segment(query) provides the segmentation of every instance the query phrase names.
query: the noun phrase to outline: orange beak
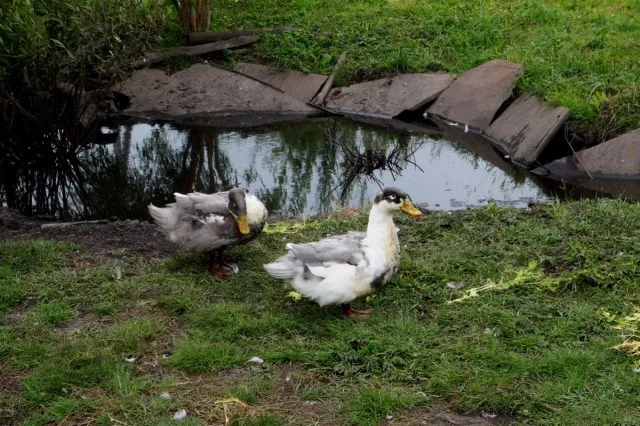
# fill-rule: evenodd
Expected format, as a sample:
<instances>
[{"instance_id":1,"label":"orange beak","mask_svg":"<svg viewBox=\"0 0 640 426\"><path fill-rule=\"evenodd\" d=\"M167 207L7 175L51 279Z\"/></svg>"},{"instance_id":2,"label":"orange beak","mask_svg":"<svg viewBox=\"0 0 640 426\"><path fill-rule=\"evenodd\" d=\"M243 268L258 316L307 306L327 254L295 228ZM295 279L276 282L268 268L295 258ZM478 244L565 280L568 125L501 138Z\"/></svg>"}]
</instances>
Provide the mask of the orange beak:
<instances>
[{"instance_id":1,"label":"orange beak","mask_svg":"<svg viewBox=\"0 0 640 426\"><path fill-rule=\"evenodd\" d=\"M422 215L422 212L413 205L411 201L407 198L405 198L401 207L401 210L406 213L413 216L418 216Z\"/></svg>"},{"instance_id":2,"label":"orange beak","mask_svg":"<svg viewBox=\"0 0 640 426\"><path fill-rule=\"evenodd\" d=\"M236 219L239 231L242 235L246 235L250 233L250 229L248 225L247 220L246 214L240 214Z\"/></svg>"}]
</instances>

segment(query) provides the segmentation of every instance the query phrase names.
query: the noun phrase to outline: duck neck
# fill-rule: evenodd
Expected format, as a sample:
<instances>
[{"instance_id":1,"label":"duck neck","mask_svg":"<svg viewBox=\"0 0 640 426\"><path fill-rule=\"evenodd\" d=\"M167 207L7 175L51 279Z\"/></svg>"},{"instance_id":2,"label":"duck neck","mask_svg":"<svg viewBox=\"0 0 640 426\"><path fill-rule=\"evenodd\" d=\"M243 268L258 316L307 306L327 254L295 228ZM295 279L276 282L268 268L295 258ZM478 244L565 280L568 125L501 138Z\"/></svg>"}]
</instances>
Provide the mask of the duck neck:
<instances>
[{"instance_id":1,"label":"duck neck","mask_svg":"<svg viewBox=\"0 0 640 426\"><path fill-rule=\"evenodd\" d=\"M370 213L366 236L364 240L364 247L365 257L368 259L369 271L373 270L373 275L384 273L391 267L398 263L399 243L397 233L397 229L393 221L393 216L387 211L379 209L374 206Z\"/></svg>"},{"instance_id":2,"label":"duck neck","mask_svg":"<svg viewBox=\"0 0 640 426\"><path fill-rule=\"evenodd\" d=\"M367 229L367 239L377 241L385 241L391 237L396 235L395 230L395 226L392 214L384 210L377 208L375 205L370 211Z\"/></svg>"}]
</instances>

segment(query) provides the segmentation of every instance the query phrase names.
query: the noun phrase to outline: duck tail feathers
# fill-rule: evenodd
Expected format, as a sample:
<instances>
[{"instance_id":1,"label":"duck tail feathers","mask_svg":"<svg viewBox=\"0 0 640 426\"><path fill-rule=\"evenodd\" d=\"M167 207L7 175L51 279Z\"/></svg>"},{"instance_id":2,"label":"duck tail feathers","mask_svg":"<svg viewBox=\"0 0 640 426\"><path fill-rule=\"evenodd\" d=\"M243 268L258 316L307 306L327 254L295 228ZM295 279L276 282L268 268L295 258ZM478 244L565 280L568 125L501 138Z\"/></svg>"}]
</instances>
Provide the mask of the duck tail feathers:
<instances>
[{"instance_id":1,"label":"duck tail feathers","mask_svg":"<svg viewBox=\"0 0 640 426\"><path fill-rule=\"evenodd\" d=\"M279 279L292 279L295 274L291 268L285 264L280 262L274 262L267 264L263 265L264 268L269 275L274 278Z\"/></svg>"},{"instance_id":2,"label":"duck tail feathers","mask_svg":"<svg viewBox=\"0 0 640 426\"><path fill-rule=\"evenodd\" d=\"M178 218L175 210L171 208L161 208L157 207L152 204L149 204L148 209L150 215L155 222L160 228L166 232L172 231L176 223Z\"/></svg>"}]
</instances>

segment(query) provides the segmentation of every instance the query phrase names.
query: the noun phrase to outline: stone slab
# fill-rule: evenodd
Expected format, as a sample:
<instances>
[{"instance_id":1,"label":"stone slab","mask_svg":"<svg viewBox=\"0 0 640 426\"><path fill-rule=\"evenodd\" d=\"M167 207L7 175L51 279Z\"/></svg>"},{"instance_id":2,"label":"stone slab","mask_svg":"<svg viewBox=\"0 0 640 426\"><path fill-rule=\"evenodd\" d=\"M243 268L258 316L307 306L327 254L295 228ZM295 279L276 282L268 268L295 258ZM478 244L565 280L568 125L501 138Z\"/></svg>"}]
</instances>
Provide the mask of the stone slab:
<instances>
[{"instance_id":1,"label":"stone slab","mask_svg":"<svg viewBox=\"0 0 640 426\"><path fill-rule=\"evenodd\" d=\"M221 114L228 113L322 114L322 111L287 95L279 90L240 74L205 64L197 64L170 76L163 71L155 69L143 69L134 72L131 77L113 88L130 97L131 105L122 113L145 112L153 111L168 116Z\"/></svg>"},{"instance_id":2,"label":"stone slab","mask_svg":"<svg viewBox=\"0 0 640 426\"><path fill-rule=\"evenodd\" d=\"M324 105L328 110L345 114L361 115L382 118L392 118L407 110L414 111L422 108L427 104L432 101L452 83L451 75L444 73L416 73L412 74L403 74L388 78L384 78L356 84L350 86L332 89L327 98Z\"/></svg>"},{"instance_id":3,"label":"stone slab","mask_svg":"<svg viewBox=\"0 0 640 426\"><path fill-rule=\"evenodd\" d=\"M513 161L528 167L535 163L539 156L569 117L570 113L568 109L563 107L548 108L532 94L523 94L500 115L487 129L486 134L505 149L510 154Z\"/></svg>"},{"instance_id":4,"label":"stone slab","mask_svg":"<svg viewBox=\"0 0 640 426\"><path fill-rule=\"evenodd\" d=\"M549 174L564 177L569 177L583 175L589 175L593 177L640 177L640 129L636 129L593 147L582 150L573 155L561 158L537 169L538 174Z\"/></svg>"},{"instance_id":5,"label":"stone slab","mask_svg":"<svg viewBox=\"0 0 640 426\"><path fill-rule=\"evenodd\" d=\"M462 74L444 91L427 111L428 115L435 115L482 130L486 130L501 106L512 94L513 89L523 71L523 66L502 60L492 60Z\"/></svg>"},{"instance_id":6,"label":"stone slab","mask_svg":"<svg viewBox=\"0 0 640 426\"><path fill-rule=\"evenodd\" d=\"M320 89L328 77L320 74L307 73L296 71L281 71L275 68L256 64L244 63L238 63L234 69L234 71L247 75L278 88L289 95L303 102L309 102Z\"/></svg>"}]
</instances>

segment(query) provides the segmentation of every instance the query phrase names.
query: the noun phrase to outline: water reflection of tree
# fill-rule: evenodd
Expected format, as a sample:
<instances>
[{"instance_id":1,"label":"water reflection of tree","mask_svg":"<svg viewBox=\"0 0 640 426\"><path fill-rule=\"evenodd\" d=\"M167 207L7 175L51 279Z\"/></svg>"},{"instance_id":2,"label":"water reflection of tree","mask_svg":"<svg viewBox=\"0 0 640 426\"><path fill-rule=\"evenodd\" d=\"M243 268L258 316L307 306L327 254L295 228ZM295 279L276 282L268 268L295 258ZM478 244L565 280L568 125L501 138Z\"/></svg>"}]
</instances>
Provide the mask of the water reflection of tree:
<instances>
[{"instance_id":1,"label":"water reflection of tree","mask_svg":"<svg viewBox=\"0 0 640 426\"><path fill-rule=\"evenodd\" d=\"M290 215L311 211L323 213L348 203L361 205L368 202L367 189L373 181L380 184L381 174L401 173L412 164L412 154L424 143L424 138L364 126L345 120L327 121L250 130L252 151L242 145L243 133L205 128L176 129L170 126L154 126L142 141L131 140L138 129L130 125L121 125L116 142L67 152L50 166L29 170L21 175L12 203L24 206L24 212L50 212L65 218L81 217L131 217L146 218L148 203L163 204L173 201L173 192L199 191L211 193L239 185L250 187L265 203L271 213ZM455 145L431 144L435 151L449 145L471 163L479 162L479 157ZM248 164L237 170L239 164ZM438 150L431 156L441 155ZM32 205L38 209L27 210ZM490 173L496 180L498 175Z\"/></svg>"},{"instance_id":2,"label":"water reflection of tree","mask_svg":"<svg viewBox=\"0 0 640 426\"><path fill-rule=\"evenodd\" d=\"M99 146L89 152L82 160L87 165L86 184L89 193L86 201L95 216L136 217L147 217L146 211L148 203L163 204L173 201L173 193L198 191L212 193L232 186L230 160L219 148L217 133L209 129L193 128L183 133L179 133L166 126L154 128L149 136L136 146L134 154L130 139L131 135L131 126L123 126L120 136L113 149L106 146Z\"/></svg>"},{"instance_id":3,"label":"water reflection of tree","mask_svg":"<svg viewBox=\"0 0 640 426\"><path fill-rule=\"evenodd\" d=\"M271 211L286 215L297 214L310 210L321 213L326 212L356 199L362 204L365 200L368 181L376 181L375 174L382 170L397 172L408 164L410 154L421 144L407 136L364 127L346 120L330 121L282 128L257 138L257 150L264 144L272 147L263 158L254 156L245 175L256 181L255 170L267 168L275 184L271 189L263 184L257 193ZM275 147L271 142L275 133L278 141ZM376 155L381 155L384 161L376 161ZM313 194L315 198L310 200L309 194ZM315 203L309 207L308 202Z\"/></svg>"},{"instance_id":4,"label":"water reflection of tree","mask_svg":"<svg viewBox=\"0 0 640 426\"><path fill-rule=\"evenodd\" d=\"M5 199L9 208L14 208L27 215L49 215L70 218L69 211L82 208L81 198L85 195L82 177L83 173L82 163L78 160L78 153L86 149L86 144L74 144L70 140L79 140L76 135L68 135L66 127L44 132L33 131L39 141L20 149L11 145L11 139L0 144L3 149L3 157L0 163L0 172L1 196ZM90 140L89 135L85 134L86 140Z\"/></svg>"}]
</instances>

